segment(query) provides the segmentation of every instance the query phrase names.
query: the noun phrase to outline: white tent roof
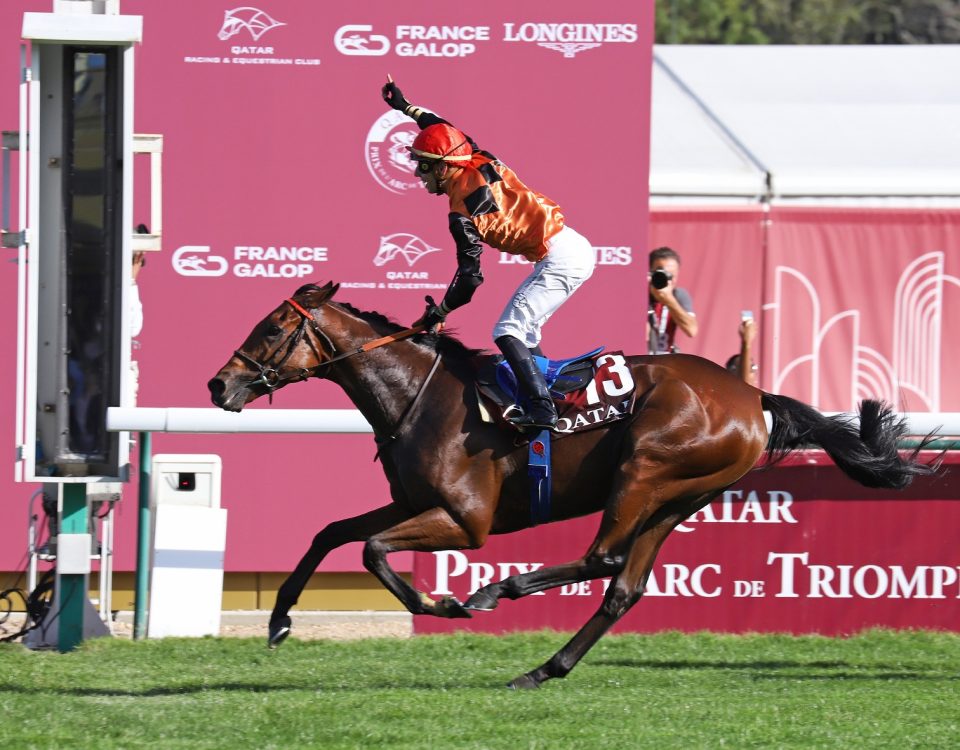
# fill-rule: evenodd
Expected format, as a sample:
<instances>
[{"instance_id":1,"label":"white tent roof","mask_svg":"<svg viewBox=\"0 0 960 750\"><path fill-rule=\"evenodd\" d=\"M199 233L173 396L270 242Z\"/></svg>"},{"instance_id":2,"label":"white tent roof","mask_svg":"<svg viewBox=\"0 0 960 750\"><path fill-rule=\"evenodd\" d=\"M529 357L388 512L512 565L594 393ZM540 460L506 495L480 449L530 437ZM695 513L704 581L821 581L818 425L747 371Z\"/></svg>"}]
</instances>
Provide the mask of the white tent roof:
<instances>
[{"instance_id":1,"label":"white tent roof","mask_svg":"<svg viewBox=\"0 0 960 750\"><path fill-rule=\"evenodd\" d=\"M765 196L776 198L825 197L960 196L960 45L838 46L724 46L656 45L654 55L650 185L652 196Z\"/></svg>"}]
</instances>

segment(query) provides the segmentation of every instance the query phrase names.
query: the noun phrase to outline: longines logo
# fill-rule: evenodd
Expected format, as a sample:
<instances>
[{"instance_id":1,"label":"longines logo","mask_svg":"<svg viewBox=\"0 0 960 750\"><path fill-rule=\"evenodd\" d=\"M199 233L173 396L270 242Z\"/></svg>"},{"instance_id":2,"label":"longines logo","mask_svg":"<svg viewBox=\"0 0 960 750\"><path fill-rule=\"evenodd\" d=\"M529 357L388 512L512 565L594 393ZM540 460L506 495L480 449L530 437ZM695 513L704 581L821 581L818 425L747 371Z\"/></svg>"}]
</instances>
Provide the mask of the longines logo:
<instances>
[{"instance_id":1,"label":"longines logo","mask_svg":"<svg viewBox=\"0 0 960 750\"><path fill-rule=\"evenodd\" d=\"M602 266L628 266L632 264L632 246L593 246L596 257L596 264ZM521 256L500 252L498 263L523 266L531 263Z\"/></svg>"},{"instance_id":2,"label":"longines logo","mask_svg":"<svg viewBox=\"0 0 960 750\"><path fill-rule=\"evenodd\" d=\"M547 42L538 42L539 46L561 52L565 58L573 58L579 52L601 46L600 43L568 42L559 42L555 43Z\"/></svg>"},{"instance_id":3,"label":"longines logo","mask_svg":"<svg viewBox=\"0 0 960 750\"><path fill-rule=\"evenodd\" d=\"M230 47L225 49L221 44L210 50L208 54L183 56L184 62L192 64L208 64L238 66L320 66L320 58L291 56L287 47L268 46L260 41L263 37L276 29L287 26L286 22L277 20L264 10L250 6L241 6L224 11L224 17L216 36L220 42L230 42ZM284 42L282 34L276 38L271 36L271 41Z\"/></svg>"},{"instance_id":4,"label":"longines logo","mask_svg":"<svg viewBox=\"0 0 960 750\"><path fill-rule=\"evenodd\" d=\"M598 24L580 23L504 23L504 41L534 43L542 47L563 53L564 58L572 58L582 51L598 47L605 43L629 43L636 42L638 38L637 25L624 23L602 23Z\"/></svg>"},{"instance_id":5,"label":"longines logo","mask_svg":"<svg viewBox=\"0 0 960 750\"><path fill-rule=\"evenodd\" d=\"M415 163L411 160L407 147L411 146L419 130L415 123L404 114L395 110L390 110L375 122L368 133L365 145L365 158L370 173L383 188L395 193L403 194L424 187L421 181L415 174Z\"/></svg>"}]
</instances>

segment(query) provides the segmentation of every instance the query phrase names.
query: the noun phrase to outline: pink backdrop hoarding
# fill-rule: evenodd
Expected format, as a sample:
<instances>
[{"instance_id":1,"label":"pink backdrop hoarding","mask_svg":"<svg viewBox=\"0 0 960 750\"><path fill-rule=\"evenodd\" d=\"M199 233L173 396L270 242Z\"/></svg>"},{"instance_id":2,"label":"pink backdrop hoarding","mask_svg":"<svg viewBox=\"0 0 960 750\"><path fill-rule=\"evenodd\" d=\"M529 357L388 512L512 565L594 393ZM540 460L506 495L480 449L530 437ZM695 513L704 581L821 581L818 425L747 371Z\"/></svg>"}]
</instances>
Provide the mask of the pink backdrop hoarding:
<instances>
[{"instance_id":1,"label":"pink backdrop hoarding","mask_svg":"<svg viewBox=\"0 0 960 750\"><path fill-rule=\"evenodd\" d=\"M651 246L671 245L683 256L680 283L692 292L701 332L693 341L677 334L681 349L722 363L739 349L738 327L742 310L752 310L759 326L756 350L761 388L801 399L826 411L850 411L865 397L882 398L903 411L960 411L960 391L951 375L960 365L960 352L949 343L960 324L960 209L791 208L774 206L770 209L657 209L651 213Z\"/></svg>"},{"instance_id":2,"label":"pink backdrop hoarding","mask_svg":"<svg viewBox=\"0 0 960 750\"><path fill-rule=\"evenodd\" d=\"M205 385L257 321L304 282L341 282L338 298L408 323L421 315L425 293L440 297L456 269L445 201L423 191L404 152L417 127L385 106L378 91L390 73L412 102L438 112L512 167L524 181L562 205L568 223L596 246L599 266L592 280L549 322L543 344L554 356L572 356L602 343L613 349L634 348L642 339L631 302L645 282L652 3L599 8L570 0L486 3L480 9L437 1L407 5L379 0L356 5L269 0L254 7L217 0L182 4L125 0L121 11L144 16L144 37L136 52L135 132L164 134L164 250L150 259L139 280L146 319L138 350L141 407L210 407ZM325 523L386 503L388 495L371 436L225 436L156 434L153 453L217 453L223 460L223 504L229 511L226 562L228 571L289 570ZM450 323L468 346L492 348L490 331L505 301L530 269L488 248L482 260L486 281L469 307L451 316ZM19 33L23 11L50 11L50 1L2 4L0 14L0 128L16 129ZM4 499L0 527L0 569L15 569L26 543L26 501L34 488L1 478ZM337 387L317 381L282 391L273 399L277 408L346 408L351 405ZM118 510L117 570L133 569L137 488L132 484ZM2 322L6 342L14 340L16 265L8 263L0 281L8 307ZM1 377L3 430L12 448L14 378L10 371ZM332 552L324 567L329 570L361 570L358 545ZM138 163L135 221L149 223L147 165ZM410 556L392 561L409 571Z\"/></svg>"},{"instance_id":3,"label":"pink backdrop hoarding","mask_svg":"<svg viewBox=\"0 0 960 750\"><path fill-rule=\"evenodd\" d=\"M765 264L763 365L769 376L763 384L774 392L787 393L829 411L846 410L865 397L883 398L903 411L960 411L960 393L954 374L960 366L960 353L955 344L960 318L960 210L880 210L783 208L772 211L769 247Z\"/></svg>"},{"instance_id":4,"label":"pink backdrop hoarding","mask_svg":"<svg viewBox=\"0 0 960 750\"><path fill-rule=\"evenodd\" d=\"M960 484L948 474L917 481L905 492L867 490L847 479L822 454L812 453L770 471L750 473L720 498L676 529L661 548L643 599L615 626L620 631L652 632L660 630L848 634L871 626L958 629L957 606L960 595L960 559L951 531L960 521ZM595 515L490 539L482 550L415 554L415 585L435 598L451 594L463 601L481 585L521 572L578 559L586 551L597 530L600 516ZM416 616L414 629L421 633L458 631L501 632L536 629L578 630L601 605L608 578L545 591L514 601L504 599L492 612L478 612L469 620ZM957 470L956 455L948 469Z\"/></svg>"}]
</instances>

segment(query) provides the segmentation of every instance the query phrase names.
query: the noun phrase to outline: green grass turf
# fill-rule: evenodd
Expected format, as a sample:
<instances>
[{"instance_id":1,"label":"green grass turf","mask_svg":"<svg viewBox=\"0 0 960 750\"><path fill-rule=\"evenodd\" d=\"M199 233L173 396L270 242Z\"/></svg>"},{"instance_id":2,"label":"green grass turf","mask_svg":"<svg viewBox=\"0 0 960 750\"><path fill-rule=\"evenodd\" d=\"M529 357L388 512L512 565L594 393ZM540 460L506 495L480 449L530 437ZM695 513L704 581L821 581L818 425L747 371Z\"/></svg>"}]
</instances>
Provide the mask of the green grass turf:
<instances>
[{"instance_id":1,"label":"green grass turf","mask_svg":"<svg viewBox=\"0 0 960 750\"><path fill-rule=\"evenodd\" d=\"M75 653L30 652L18 645L0 645L0 748L334 748L658 748L948 748L960 745L960 636L942 633L873 631L849 638L659 634L651 636L621 635L604 638L566 679L549 681L539 690L516 692L504 688L509 679L544 662L569 636L548 632L500 637L465 635L343 642L290 640L271 653L260 639L173 639L138 642L106 639L88 642Z\"/></svg>"}]
</instances>

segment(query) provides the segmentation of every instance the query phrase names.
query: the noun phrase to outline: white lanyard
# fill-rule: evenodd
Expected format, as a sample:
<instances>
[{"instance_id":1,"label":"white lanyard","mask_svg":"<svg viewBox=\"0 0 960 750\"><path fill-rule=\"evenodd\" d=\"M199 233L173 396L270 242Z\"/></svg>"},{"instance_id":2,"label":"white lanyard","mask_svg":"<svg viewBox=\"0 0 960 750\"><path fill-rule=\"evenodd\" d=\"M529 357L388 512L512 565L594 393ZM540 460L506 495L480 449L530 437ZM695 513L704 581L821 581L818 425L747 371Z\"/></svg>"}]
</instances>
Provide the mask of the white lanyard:
<instances>
[{"instance_id":1,"label":"white lanyard","mask_svg":"<svg viewBox=\"0 0 960 750\"><path fill-rule=\"evenodd\" d=\"M660 319L657 326L658 334L658 338L662 341L664 338L669 318L669 308L665 305L661 303L661 307L662 307Z\"/></svg>"},{"instance_id":2,"label":"white lanyard","mask_svg":"<svg viewBox=\"0 0 960 750\"><path fill-rule=\"evenodd\" d=\"M657 353L665 353L669 351L669 340L666 332L669 319L669 309L666 305L661 303L661 313L658 321L654 305L649 312L654 329L656 333L657 347Z\"/></svg>"}]
</instances>

